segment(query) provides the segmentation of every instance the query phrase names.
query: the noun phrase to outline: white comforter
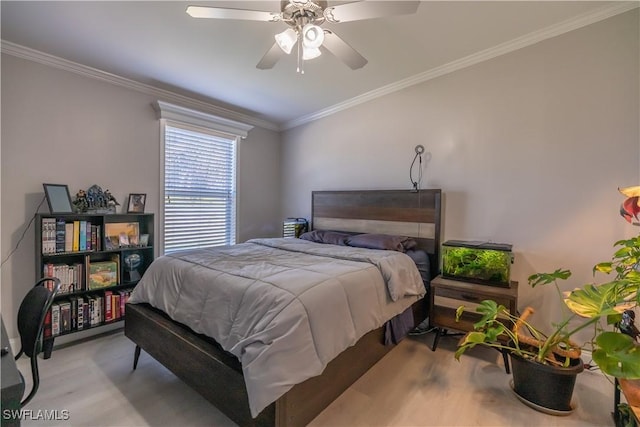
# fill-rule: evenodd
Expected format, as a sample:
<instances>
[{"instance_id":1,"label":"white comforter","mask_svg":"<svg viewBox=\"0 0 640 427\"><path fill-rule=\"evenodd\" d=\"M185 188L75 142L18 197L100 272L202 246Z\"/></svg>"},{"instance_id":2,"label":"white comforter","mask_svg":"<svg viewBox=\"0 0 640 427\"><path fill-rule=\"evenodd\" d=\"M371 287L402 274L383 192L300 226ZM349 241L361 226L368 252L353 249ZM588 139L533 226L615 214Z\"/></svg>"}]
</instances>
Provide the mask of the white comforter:
<instances>
[{"instance_id":1,"label":"white comforter","mask_svg":"<svg viewBox=\"0 0 640 427\"><path fill-rule=\"evenodd\" d=\"M327 363L367 333L403 311L426 293L417 267L408 256L399 252L364 249L314 243L298 239L277 239L255 239L239 245L187 251L160 257L153 262L138 285L129 301L133 303L146 302L168 314L172 319L213 338L241 361L253 417L299 382L322 373Z\"/></svg>"}]
</instances>

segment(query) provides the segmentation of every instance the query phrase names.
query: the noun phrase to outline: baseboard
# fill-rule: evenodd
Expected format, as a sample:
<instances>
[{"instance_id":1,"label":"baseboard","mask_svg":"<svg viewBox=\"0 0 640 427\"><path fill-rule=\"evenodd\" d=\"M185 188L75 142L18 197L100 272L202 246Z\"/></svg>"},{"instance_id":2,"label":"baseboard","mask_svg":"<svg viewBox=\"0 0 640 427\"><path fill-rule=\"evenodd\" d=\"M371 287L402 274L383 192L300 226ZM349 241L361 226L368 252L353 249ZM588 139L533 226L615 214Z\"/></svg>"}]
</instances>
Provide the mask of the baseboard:
<instances>
[{"instance_id":1,"label":"baseboard","mask_svg":"<svg viewBox=\"0 0 640 427\"><path fill-rule=\"evenodd\" d=\"M75 333L60 336L54 338L54 352L57 348L61 348L91 339L95 338L99 336L125 330L124 329L124 322L117 322L81 331L73 332Z\"/></svg>"},{"instance_id":2,"label":"baseboard","mask_svg":"<svg viewBox=\"0 0 640 427\"><path fill-rule=\"evenodd\" d=\"M125 330L123 322L114 323L105 325L57 337L54 340L54 349L61 348L91 339L95 338L99 336ZM11 338L9 341L14 354L20 349L20 342L19 338Z\"/></svg>"}]
</instances>

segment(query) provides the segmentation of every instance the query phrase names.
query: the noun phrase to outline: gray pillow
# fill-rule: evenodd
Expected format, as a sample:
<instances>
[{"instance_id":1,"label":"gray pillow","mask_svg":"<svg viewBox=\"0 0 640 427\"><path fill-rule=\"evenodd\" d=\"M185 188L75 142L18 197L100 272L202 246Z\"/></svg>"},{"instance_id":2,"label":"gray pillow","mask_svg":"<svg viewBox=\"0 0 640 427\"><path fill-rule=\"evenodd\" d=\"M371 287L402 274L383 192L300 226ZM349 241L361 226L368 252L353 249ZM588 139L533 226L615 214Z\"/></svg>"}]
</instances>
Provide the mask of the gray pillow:
<instances>
[{"instance_id":1,"label":"gray pillow","mask_svg":"<svg viewBox=\"0 0 640 427\"><path fill-rule=\"evenodd\" d=\"M346 239L351 236L346 233L339 232L326 230L314 230L303 234L298 238L318 243L339 245L346 246Z\"/></svg>"},{"instance_id":2,"label":"gray pillow","mask_svg":"<svg viewBox=\"0 0 640 427\"><path fill-rule=\"evenodd\" d=\"M402 252L415 248L417 244L414 239L404 236L399 236L383 234L360 234L347 237L346 244L350 246L373 249L392 250Z\"/></svg>"}]
</instances>

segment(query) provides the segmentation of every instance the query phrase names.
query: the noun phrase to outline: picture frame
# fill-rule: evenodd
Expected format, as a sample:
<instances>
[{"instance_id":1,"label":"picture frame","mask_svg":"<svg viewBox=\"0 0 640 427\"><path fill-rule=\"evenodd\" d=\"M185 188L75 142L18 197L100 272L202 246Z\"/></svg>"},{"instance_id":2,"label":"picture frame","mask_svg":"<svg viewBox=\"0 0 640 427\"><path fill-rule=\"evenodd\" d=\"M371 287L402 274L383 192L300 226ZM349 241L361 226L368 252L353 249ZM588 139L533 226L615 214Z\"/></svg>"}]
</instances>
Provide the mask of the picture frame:
<instances>
[{"instance_id":1,"label":"picture frame","mask_svg":"<svg viewBox=\"0 0 640 427\"><path fill-rule=\"evenodd\" d=\"M130 193L128 201L127 213L144 213L145 206L146 200L146 193Z\"/></svg>"},{"instance_id":2,"label":"picture frame","mask_svg":"<svg viewBox=\"0 0 640 427\"><path fill-rule=\"evenodd\" d=\"M139 235L137 234L133 234L128 237L129 246L139 246Z\"/></svg>"},{"instance_id":3,"label":"picture frame","mask_svg":"<svg viewBox=\"0 0 640 427\"><path fill-rule=\"evenodd\" d=\"M58 184L42 183L49 208L51 214L73 213L74 212L68 186L63 184Z\"/></svg>"},{"instance_id":4,"label":"picture frame","mask_svg":"<svg viewBox=\"0 0 640 427\"><path fill-rule=\"evenodd\" d=\"M135 241L139 241L140 229L139 223L135 222L129 223L104 223L104 230L105 248L110 249L117 249L123 247L128 247L132 245L131 240Z\"/></svg>"}]
</instances>

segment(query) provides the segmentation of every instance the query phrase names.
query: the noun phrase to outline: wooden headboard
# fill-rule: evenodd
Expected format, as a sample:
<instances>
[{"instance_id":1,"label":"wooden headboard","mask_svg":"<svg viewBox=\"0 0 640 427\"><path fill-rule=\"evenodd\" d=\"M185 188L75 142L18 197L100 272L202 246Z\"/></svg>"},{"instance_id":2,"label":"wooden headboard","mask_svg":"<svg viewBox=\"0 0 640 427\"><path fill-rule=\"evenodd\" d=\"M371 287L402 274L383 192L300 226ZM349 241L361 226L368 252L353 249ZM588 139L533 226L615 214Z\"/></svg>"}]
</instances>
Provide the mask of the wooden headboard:
<instances>
[{"instance_id":1,"label":"wooden headboard","mask_svg":"<svg viewBox=\"0 0 640 427\"><path fill-rule=\"evenodd\" d=\"M441 224L441 189L429 189L416 192L405 190L372 190L350 191L312 191L312 229L341 231L359 233L380 233L413 237L418 243L418 247L429 254L433 278L438 274Z\"/></svg>"}]
</instances>

